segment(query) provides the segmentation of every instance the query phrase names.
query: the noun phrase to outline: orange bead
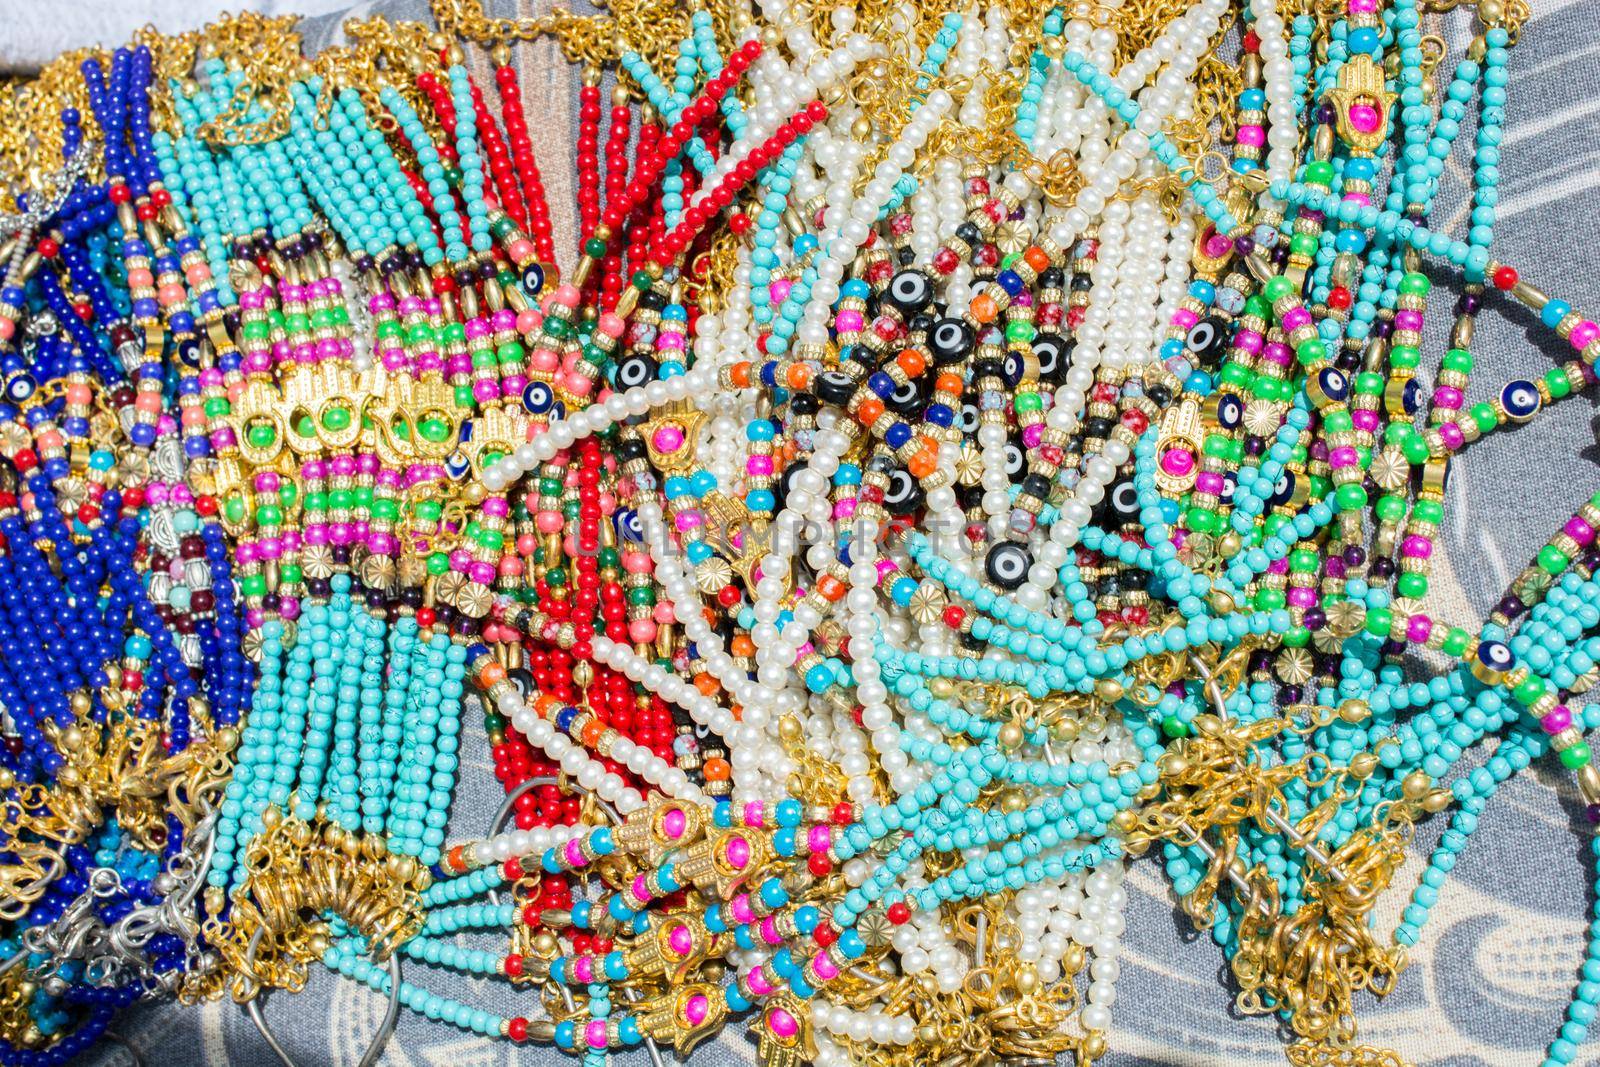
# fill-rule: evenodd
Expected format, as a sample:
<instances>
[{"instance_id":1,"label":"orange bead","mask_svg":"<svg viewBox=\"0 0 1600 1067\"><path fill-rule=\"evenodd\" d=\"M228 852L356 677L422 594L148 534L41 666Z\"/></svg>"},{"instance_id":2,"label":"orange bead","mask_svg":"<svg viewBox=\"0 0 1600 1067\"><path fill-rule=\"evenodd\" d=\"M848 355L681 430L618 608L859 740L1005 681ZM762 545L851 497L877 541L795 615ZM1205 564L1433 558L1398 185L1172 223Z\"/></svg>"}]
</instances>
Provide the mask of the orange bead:
<instances>
[{"instance_id":1,"label":"orange bead","mask_svg":"<svg viewBox=\"0 0 1600 1067\"><path fill-rule=\"evenodd\" d=\"M812 379L811 367L803 363L795 363L790 366L786 375L786 379L790 387L797 390L803 390L808 387Z\"/></svg>"},{"instance_id":2,"label":"orange bead","mask_svg":"<svg viewBox=\"0 0 1600 1067\"><path fill-rule=\"evenodd\" d=\"M535 702L535 709L542 718L549 718L561 707L561 700L549 694L541 694Z\"/></svg>"},{"instance_id":3,"label":"orange bead","mask_svg":"<svg viewBox=\"0 0 1600 1067\"><path fill-rule=\"evenodd\" d=\"M606 727L599 719L590 719L581 730L580 738L585 746L592 748L597 744Z\"/></svg>"},{"instance_id":4,"label":"orange bead","mask_svg":"<svg viewBox=\"0 0 1600 1067\"><path fill-rule=\"evenodd\" d=\"M1023 258L1036 273L1041 273L1048 269L1050 262L1048 255L1037 246L1031 246L1023 252Z\"/></svg>"},{"instance_id":5,"label":"orange bead","mask_svg":"<svg viewBox=\"0 0 1600 1067\"><path fill-rule=\"evenodd\" d=\"M935 390L958 397L964 392L964 384L961 376L950 372L943 372L935 380Z\"/></svg>"},{"instance_id":6,"label":"orange bead","mask_svg":"<svg viewBox=\"0 0 1600 1067\"><path fill-rule=\"evenodd\" d=\"M969 306L969 313L976 322L987 323L993 320L997 313L997 309L994 300L986 293L979 293L971 299Z\"/></svg>"},{"instance_id":7,"label":"orange bead","mask_svg":"<svg viewBox=\"0 0 1600 1067\"><path fill-rule=\"evenodd\" d=\"M863 426L871 427L885 411L882 401L874 397L863 400L857 409L856 416Z\"/></svg>"},{"instance_id":8,"label":"orange bead","mask_svg":"<svg viewBox=\"0 0 1600 1067\"><path fill-rule=\"evenodd\" d=\"M720 689L720 683L707 671L701 673L695 677L694 683L696 687L703 695L710 697Z\"/></svg>"},{"instance_id":9,"label":"orange bead","mask_svg":"<svg viewBox=\"0 0 1600 1067\"><path fill-rule=\"evenodd\" d=\"M730 368L730 378L734 386L742 388L750 387L750 369L751 365L749 361L742 361L733 364Z\"/></svg>"},{"instance_id":10,"label":"orange bead","mask_svg":"<svg viewBox=\"0 0 1600 1067\"><path fill-rule=\"evenodd\" d=\"M915 378L920 376L926 369L926 361L922 354L914 349L908 348L903 350L895 357L898 364L908 377Z\"/></svg>"},{"instance_id":11,"label":"orange bead","mask_svg":"<svg viewBox=\"0 0 1600 1067\"><path fill-rule=\"evenodd\" d=\"M725 781L731 776L731 769L727 761L719 757L713 757L704 761L702 768L703 775L709 781Z\"/></svg>"},{"instance_id":12,"label":"orange bead","mask_svg":"<svg viewBox=\"0 0 1600 1067\"><path fill-rule=\"evenodd\" d=\"M733 656L740 657L750 657L754 655L756 650L753 640L747 634L739 634L733 638L730 644L730 651Z\"/></svg>"},{"instance_id":13,"label":"orange bead","mask_svg":"<svg viewBox=\"0 0 1600 1067\"><path fill-rule=\"evenodd\" d=\"M832 575L824 574L817 579L816 586L816 591L827 600L831 602L840 599L847 591L845 585Z\"/></svg>"},{"instance_id":14,"label":"orange bead","mask_svg":"<svg viewBox=\"0 0 1600 1067\"><path fill-rule=\"evenodd\" d=\"M505 670L498 662L490 662L482 671L480 676L485 688L505 678Z\"/></svg>"},{"instance_id":15,"label":"orange bead","mask_svg":"<svg viewBox=\"0 0 1600 1067\"><path fill-rule=\"evenodd\" d=\"M932 475L937 468L937 450L924 450L914 455L907 463L907 469L915 478L922 479Z\"/></svg>"}]
</instances>

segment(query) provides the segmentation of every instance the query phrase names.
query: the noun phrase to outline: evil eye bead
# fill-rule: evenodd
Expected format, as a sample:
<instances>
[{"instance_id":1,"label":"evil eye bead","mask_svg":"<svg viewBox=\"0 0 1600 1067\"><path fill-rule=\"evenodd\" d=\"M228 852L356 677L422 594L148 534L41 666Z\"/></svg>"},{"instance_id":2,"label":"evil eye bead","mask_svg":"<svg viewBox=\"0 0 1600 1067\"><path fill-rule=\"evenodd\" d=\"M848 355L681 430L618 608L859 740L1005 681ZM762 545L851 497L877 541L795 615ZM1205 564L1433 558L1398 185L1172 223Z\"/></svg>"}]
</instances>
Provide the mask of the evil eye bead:
<instances>
[{"instance_id":1,"label":"evil eye bead","mask_svg":"<svg viewBox=\"0 0 1600 1067\"><path fill-rule=\"evenodd\" d=\"M1473 672L1476 677L1487 684L1497 684L1505 672L1511 670L1515 665L1515 657L1507 645L1498 641L1482 641L1478 646L1475 659L1471 666Z\"/></svg>"},{"instance_id":2,"label":"evil eye bead","mask_svg":"<svg viewBox=\"0 0 1600 1067\"><path fill-rule=\"evenodd\" d=\"M1019 481L1025 474L1027 470L1026 455L1020 443L1014 440L1007 440L1005 447L1005 469L1008 476L1012 481Z\"/></svg>"},{"instance_id":3,"label":"evil eye bead","mask_svg":"<svg viewBox=\"0 0 1600 1067\"><path fill-rule=\"evenodd\" d=\"M1282 506L1290 502L1297 490L1297 479L1293 472L1285 470L1274 485L1271 493L1267 499L1267 505L1275 507Z\"/></svg>"},{"instance_id":4,"label":"evil eye bead","mask_svg":"<svg viewBox=\"0 0 1600 1067\"><path fill-rule=\"evenodd\" d=\"M637 512L632 509L620 508L615 513L615 525L618 535L630 543L642 543L644 539L644 532Z\"/></svg>"},{"instance_id":5,"label":"evil eye bead","mask_svg":"<svg viewBox=\"0 0 1600 1067\"><path fill-rule=\"evenodd\" d=\"M1228 342L1226 326L1221 319L1215 316L1208 316L1196 322L1187 332L1184 339L1185 349L1194 357L1201 359L1213 359L1219 357L1225 349Z\"/></svg>"},{"instance_id":6,"label":"evil eye bead","mask_svg":"<svg viewBox=\"0 0 1600 1067\"><path fill-rule=\"evenodd\" d=\"M985 572L990 581L1001 588L1009 591L1019 588L1025 580L1033 561L1031 554L1025 546L1012 541L1003 541L994 545L989 551L985 560Z\"/></svg>"},{"instance_id":7,"label":"evil eye bead","mask_svg":"<svg viewBox=\"0 0 1600 1067\"><path fill-rule=\"evenodd\" d=\"M926 274L919 270L907 269L899 272L891 279L886 292L886 299L904 315L913 314L921 310L931 302L933 293L932 285Z\"/></svg>"},{"instance_id":8,"label":"evil eye bead","mask_svg":"<svg viewBox=\"0 0 1600 1067\"><path fill-rule=\"evenodd\" d=\"M1507 383L1501 393L1500 400L1508 418L1514 423L1525 423L1534 417L1542 406L1542 398L1534 383L1523 379L1517 379Z\"/></svg>"},{"instance_id":9,"label":"evil eye bead","mask_svg":"<svg viewBox=\"0 0 1600 1067\"><path fill-rule=\"evenodd\" d=\"M6 383L5 390L6 399L14 403L19 403L26 400L34 394L37 385L31 375L24 373L17 373L9 378Z\"/></svg>"},{"instance_id":10,"label":"evil eye bead","mask_svg":"<svg viewBox=\"0 0 1600 1067\"><path fill-rule=\"evenodd\" d=\"M1390 380L1385 389L1384 397L1386 412L1393 417L1414 415L1420 406L1422 397L1422 385L1416 378L1409 378L1404 380L1394 379Z\"/></svg>"},{"instance_id":11,"label":"evil eye bead","mask_svg":"<svg viewBox=\"0 0 1600 1067\"><path fill-rule=\"evenodd\" d=\"M900 415L912 415L920 412L926 405L931 388L924 377L907 381L904 385L897 385L885 400L886 407Z\"/></svg>"},{"instance_id":12,"label":"evil eye bead","mask_svg":"<svg viewBox=\"0 0 1600 1067\"><path fill-rule=\"evenodd\" d=\"M1038 372L1040 379L1055 384L1060 384L1064 379L1069 366L1071 348L1069 343L1058 335L1052 334L1040 334L1033 339L1032 351L1039 364Z\"/></svg>"},{"instance_id":13,"label":"evil eye bead","mask_svg":"<svg viewBox=\"0 0 1600 1067\"><path fill-rule=\"evenodd\" d=\"M1039 374L1036 360L1031 356L1019 350L1013 349L1005 355L1002 365L1002 377L1009 387L1014 389L1024 378L1029 377L1029 371L1032 370L1032 377L1037 378Z\"/></svg>"},{"instance_id":14,"label":"evil eye bead","mask_svg":"<svg viewBox=\"0 0 1600 1067\"><path fill-rule=\"evenodd\" d=\"M458 450L446 458L444 465L447 475L454 480L459 480L465 477L470 470L470 461L464 452Z\"/></svg>"},{"instance_id":15,"label":"evil eye bead","mask_svg":"<svg viewBox=\"0 0 1600 1067\"><path fill-rule=\"evenodd\" d=\"M534 262L523 269L521 279L524 292L531 297L541 292L545 284L546 276L545 270L541 264Z\"/></svg>"},{"instance_id":16,"label":"evil eye bead","mask_svg":"<svg viewBox=\"0 0 1600 1067\"><path fill-rule=\"evenodd\" d=\"M925 496L923 489L915 477L903 469L897 469L890 473L888 485L884 491L883 506L892 513L901 514L913 511L920 506Z\"/></svg>"},{"instance_id":17,"label":"evil eye bead","mask_svg":"<svg viewBox=\"0 0 1600 1067\"><path fill-rule=\"evenodd\" d=\"M946 318L938 321L933 327L928 339L929 349L936 363L943 365L958 362L966 357L972 350L975 344L974 332L964 321L954 318Z\"/></svg>"},{"instance_id":18,"label":"evil eye bead","mask_svg":"<svg viewBox=\"0 0 1600 1067\"><path fill-rule=\"evenodd\" d=\"M624 390L642 387L657 379L658 363L652 358L641 353L637 353L622 360L617 366L615 384L618 389Z\"/></svg>"},{"instance_id":19,"label":"evil eye bead","mask_svg":"<svg viewBox=\"0 0 1600 1067\"><path fill-rule=\"evenodd\" d=\"M1124 480L1113 486L1106 498L1110 514L1119 525L1135 524L1139 521L1140 505L1137 489L1131 480Z\"/></svg>"},{"instance_id":20,"label":"evil eye bead","mask_svg":"<svg viewBox=\"0 0 1600 1067\"><path fill-rule=\"evenodd\" d=\"M1306 384L1307 393L1314 404L1321 408L1344 402L1349 394L1350 385L1348 377L1343 371L1333 367L1325 367L1310 377Z\"/></svg>"},{"instance_id":21,"label":"evil eye bead","mask_svg":"<svg viewBox=\"0 0 1600 1067\"><path fill-rule=\"evenodd\" d=\"M1205 406L1207 415L1215 421L1222 429L1232 431L1241 425L1245 406L1241 398L1231 393L1218 393L1208 398Z\"/></svg>"},{"instance_id":22,"label":"evil eye bead","mask_svg":"<svg viewBox=\"0 0 1600 1067\"><path fill-rule=\"evenodd\" d=\"M961 404L959 415L956 420L956 427L963 436L970 436L976 434L981 424L981 414L978 406L970 403Z\"/></svg>"},{"instance_id":23,"label":"evil eye bead","mask_svg":"<svg viewBox=\"0 0 1600 1067\"><path fill-rule=\"evenodd\" d=\"M555 401L555 395L549 384L538 380L530 380L522 391L522 402L525 409L528 413L536 415L543 415L548 413Z\"/></svg>"},{"instance_id":24,"label":"evil eye bead","mask_svg":"<svg viewBox=\"0 0 1600 1067\"><path fill-rule=\"evenodd\" d=\"M818 398L826 403L842 407L848 404L856 389L856 385L850 376L842 372L830 370L818 374L814 381L814 390Z\"/></svg>"}]
</instances>

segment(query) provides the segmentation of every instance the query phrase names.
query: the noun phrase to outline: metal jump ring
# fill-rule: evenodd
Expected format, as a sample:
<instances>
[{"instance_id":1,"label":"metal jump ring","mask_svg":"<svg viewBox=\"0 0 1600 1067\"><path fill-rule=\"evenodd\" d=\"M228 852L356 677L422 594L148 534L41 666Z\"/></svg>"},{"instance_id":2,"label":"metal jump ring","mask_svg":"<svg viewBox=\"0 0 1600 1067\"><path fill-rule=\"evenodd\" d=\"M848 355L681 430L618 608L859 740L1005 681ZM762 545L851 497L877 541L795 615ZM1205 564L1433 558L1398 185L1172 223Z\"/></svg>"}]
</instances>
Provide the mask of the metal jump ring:
<instances>
[{"instance_id":1,"label":"metal jump ring","mask_svg":"<svg viewBox=\"0 0 1600 1067\"><path fill-rule=\"evenodd\" d=\"M388 970L391 986L388 1005L382 1024L359 1062L358 1067L374 1067L396 1028L400 1009L401 965L398 951L388 959ZM300 1067L277 1039L264 1017L263 1004L268 991L264 986L245 1005L245 1011L261 1035L285 1067ZM258 928L250 940L245 959L246 970L253 972L254 958L265 928Z\"/></svg>"}]
</instances>

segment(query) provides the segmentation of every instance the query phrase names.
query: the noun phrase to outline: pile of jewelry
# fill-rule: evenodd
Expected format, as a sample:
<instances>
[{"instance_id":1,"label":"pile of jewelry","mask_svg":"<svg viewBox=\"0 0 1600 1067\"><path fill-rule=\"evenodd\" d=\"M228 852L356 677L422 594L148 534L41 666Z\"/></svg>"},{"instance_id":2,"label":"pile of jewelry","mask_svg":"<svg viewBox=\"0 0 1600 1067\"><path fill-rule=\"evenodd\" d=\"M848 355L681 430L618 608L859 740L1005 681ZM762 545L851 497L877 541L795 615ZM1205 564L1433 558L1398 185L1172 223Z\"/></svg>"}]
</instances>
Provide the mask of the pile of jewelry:
<instances>
[{"instance_id":1,"label":"pile of jewelry","mask_svg":"<svg viewBox=\"0 0 1600 1067\"><path fill-rule=\"evenodd\" d=\"M1436 618L1427 593L1450 465L1469 444L1595 385L1600 326L1493 255L1509 53L1528 14L1519 2L1482 0L1463 56L1421 33L1419 1L976 4L626 1L593 18L491 19L469 0L439 0L433 26L371 18L346 25L347 44L305 55L291 20L242 15L195 33L68 55L1 99L0 321L0 1064L65 1064L102 1039L118 1008L149 998L260 1000L326 967L443 1026L577 1054L591 1067L636 1044L686 1051L728 1026L748 1025L766 1064L1094 1062L1113 1044L1128 864L1148 855L1230 964L1217 1008L1278 1017L1296 1063L1399 1062L1359 1038L1358 1005L1390 991L1492 794L1520 771L1558 760L1600 821L1600 777L1585 741L1600 711L1577 700L1600 676L1600 494L1577 507L1482 623ZM511 45L549 35L581 70L575 159L538 158ZM1475 322L1518 304L1572 348L1571 361L1533 377L1469 387ZM483 731L507 799L498 815L454 807L464 737ZM1417 825L1448 823L1394 929L1377 921ZM1598 938L1546 1062L1571 1063L1600 1002ZM1429 226L1446 164L1466 155L1473 201L1465 241ZM543 175L574 164L575 210L551 210ZM506 1015L476 999L486 977L523 1007ZM1465 296L1443 310L1427 272L1460 278ZM1427 314L1453 318L1444 352L1422 342Z\"/></svg>"}]
</instances>

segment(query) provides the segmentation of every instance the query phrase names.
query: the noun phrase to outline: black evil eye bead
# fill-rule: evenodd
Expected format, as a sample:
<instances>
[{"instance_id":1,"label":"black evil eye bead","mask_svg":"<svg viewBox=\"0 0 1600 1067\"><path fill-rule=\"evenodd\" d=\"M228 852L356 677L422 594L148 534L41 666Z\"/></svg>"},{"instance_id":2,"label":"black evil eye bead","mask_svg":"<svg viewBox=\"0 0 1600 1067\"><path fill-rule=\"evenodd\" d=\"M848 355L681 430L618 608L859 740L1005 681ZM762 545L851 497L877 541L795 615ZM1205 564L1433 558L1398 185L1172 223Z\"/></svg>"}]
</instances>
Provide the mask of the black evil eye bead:
<instances>
[{"instance_id":1,"label":"black evil eye bead","mask_svg":"<svg viewBox=\"0 0 1600 1067\"><path fill-rule=\"evenodd\" d=\"M928 398L931 393L931 385L924 376L897 386L885 400L886 407L898 414L911 415L919 413L927 404Z\"/></svg>"},{"instance_id":2,"label":"black evil eye bead","mask_svg":"<svg viewBox=\"0 0 1600 1067\"><path fill-rule=\"evenodd\" d=\"M532 380L527 383L522 393L522 402L526 411L535 415L541 415L549 412L555 400L555 395L549 384L536 380Z\"/></svg>"},{"instance_id":3,"label":"black evil eye bead","mask_svg":"<svg viewBox=\"0 0 1600 1067\"><path fill-rule=\"evenodd\" d=\"M1027 471L1026 455L1020 443L1015 440L1008 439L1005 445L1005 467L1008 477L1014 482L1020 481Z\"/></svg>"},{"instance_id":4,"label":"black evil eye bead","mask_svg":"<svg viewBox=\"0 0 1600 1067\"><path fill-rule=\"evenodd\" d=\"M1029 550L1023 545L1009 541L1002 541L991 548L985 560L985 573L991 582L1006 590L1015 590L1023 584L1033 561Z\"/></svg>"},{"instance_id":5,"label":"black evil eye bead","mask_svg":"<svg viewBox=\"0 0 1600 1067\"><path fill-rule=\"evenodd\" d=\"M524 292L530 296L538 295L544 287L546 276L545 271L541 264L534 262L523 269L521 279Z\"/></svg>"},{"instance_id":6,"label":"black evil eye bead","mask_svg":"<svg viewBox=\"0 0 1600 1067\"><path fill-rule=\"evenodd\" d=\"M891 279L885 294L888 301L905 315L911 315L925 308L932 300L932 285L926 274L919 270L907 269L899 272Z\"/></svg>"},{"instance_id":7,"label":"black evil eye bead","mask_svg":"<svg viewBox=\"0 0 1600 1067\"><path fill-rule=\"evenodd\" d=\"M619 508L615 514L615 524L618 535L623 539L631 543L642 543L644 539L642 525L636 511L625 508Z\"/></svg>"},{"instance_id":8,"label":"black evil eye bead","mask_svg":"<svg viewBox=\"0 0 1600 1067\"><path fill-rule=\"evenodd\" d=\"M1114 484L1107 496L1110 513L1121 525L1135 524L1139 522L1140 506L1137 489L1130 479Z\"/></svg>"},{"instance_id":9,"label":"black evil eye bead","mask_svg":"<svg viewBox=\"0 0 1600 1067\"><path fill-rule=\"evenodd\" d=\"M1064 380L1069 364L1070 350L1066 341L1056 334L1040 334L1032 341L1032 351L1039 364L1039 377L1045 381L1058 384Z\"/></svg>"},{"instance_id":10,"label":"black evil eye bead","mask_svg":"<svg viewBox=\"0 0 1600 1067\"><path fill-rule=\"evenodd\" d=\"M641 353L625 357L617 366L615 386L620 390L632 389L644 386L655 380L657 375L658 365L654 359Z\"/></svg>"},{"instance_id":11,"label":"black evil eye bead","mask_svg":"<svg viewBox=\"0 0 1600 1067\"><path fill-rule=\"evenodd\" d=\"M1227 346L1227 332L1225 324L1219 319L1213 316L1208 316L1196 322L1188 331L1184 340L1185 349L1194 356L1203 359L1212 359L1220 356Z\"/></svg>"},{"instance_id":12,"label":"black evil eye bead","mask_svg":"<svg viewBox=\"0 0 1600 1067\"><path fill-rule=\"evenodd\" d=\"M928 338L928 345L935 362L942 365L957 362L965 358L973 349L975 342L973 331L963 320L951 318L940 319L933 327Z\"/></svg>"},{"instance_id":13,"label":"black evil eye bead","mask_svg":"<svg viewBox=\"0 0 1600 1067\"><path fill-rule=\"evenodd\" d=\"M1518 379L1507 383L1501 392L1501 403L1509 419L1515 423L1524 423L1531 419L1541 409L1543 399L1532 381Z\"/></svg>"},{"instance_id":14,"label":"black evil eye bead","mask_svg":"<svg viewBox=\"0 0 1600 1067\"><path fill-rule=\"evenodd\" d=\"M922 504L925 493L914 476L904 469L896 469L889 474L889 482L885 490L883 501L884 508L893 514L902 514L916 510Z\"/></svg>"},{"instance_id":15,"label":"black evil eye bead","mask_svg":"<svg viewBox=\"0 0 1600 1067\"><path fill-rule=\"evenodd\" d=\"M976 404L967 403L962 405L956 422L956 428L964 436L970 436L976 434L981 424L981 415L980 410Z\"/></svg>"},{"instance_id":16,"label":"black evil eye bead","mask_svg":"<svg viewBox=\"0 0 1600 1067\"><path fill-rule=\"evenodd\" d=\"M1320 407L1324 407L1343 402L1349 395L1349 378L1341 371L1332 367L1325 367L1310 377L1307 382L1307 392L1313 403Z\"/></svg>"},{"instance_id":17,"label":"black evil eye bead","mask_svg":"<svg viewBox=\"0 0 1600 1067\"><path fill-rule=\"evenodd\" d=\"M849 375L839 371L825 371L816 376L813 387L818 398L827 403L841 407L847 405L855 391L856 385Z\"/></svg>"}]
</instances>

